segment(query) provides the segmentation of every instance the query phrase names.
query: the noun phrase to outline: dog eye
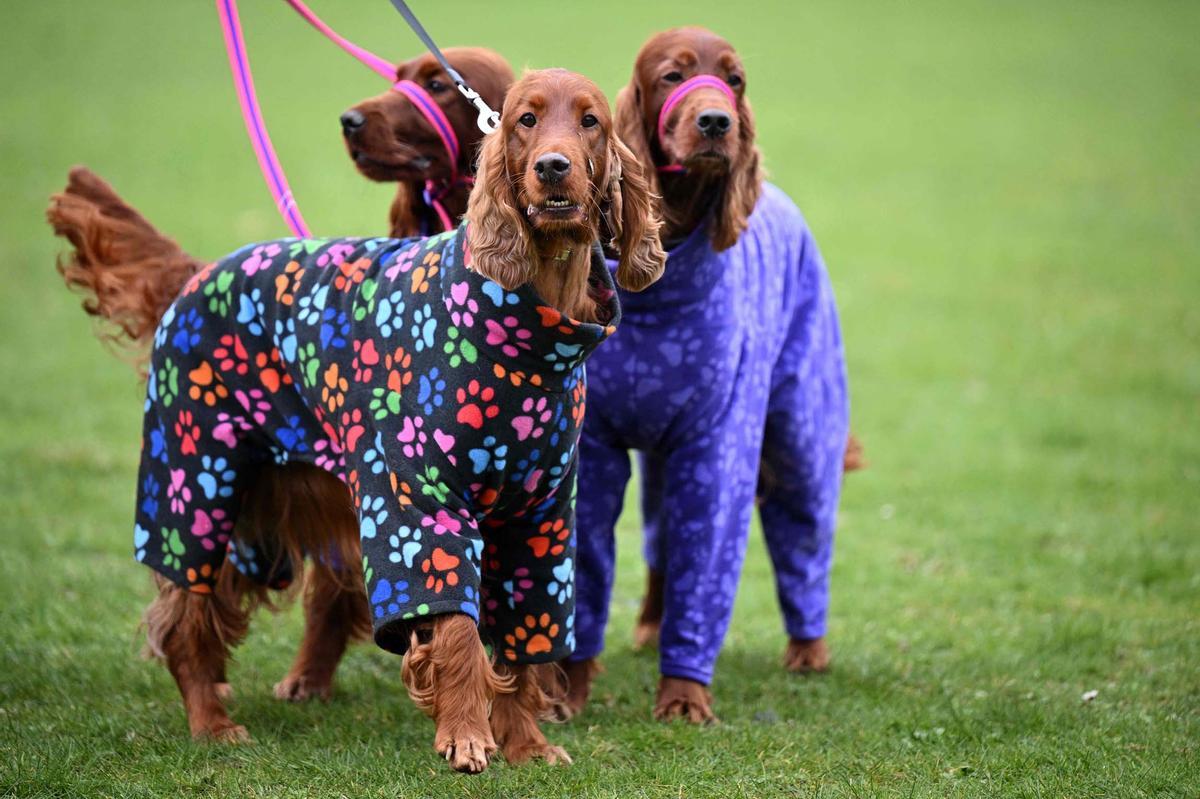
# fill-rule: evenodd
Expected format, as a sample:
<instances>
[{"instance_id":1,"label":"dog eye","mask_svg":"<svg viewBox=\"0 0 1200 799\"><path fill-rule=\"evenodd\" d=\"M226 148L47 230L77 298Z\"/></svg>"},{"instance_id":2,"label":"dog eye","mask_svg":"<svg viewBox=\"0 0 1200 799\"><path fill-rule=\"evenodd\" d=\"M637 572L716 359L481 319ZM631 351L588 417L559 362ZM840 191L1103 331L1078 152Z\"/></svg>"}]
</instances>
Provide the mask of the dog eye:
<instances>
[{"instance_id":1,"label":"dog eye","mask_svg":"<svg viewBox=\"0 0 1200 799\"><path fill-rule=\"evenodd\" d=\"M536 116L531 113L527 112L518 119L520 124L528 128L531 128L535 126L537 122Z\"/></svg>"},{"instance_id":2,"label":"dog eye","mask_svg":"<svg viewBox=\"0 0 1200 799\"><path fill-rule=\"evenodd\" d=\"M598 124L598 120L593 114L585 114L581 121L582 127L589 128L596 126Z\"/></svg>"},{"instance_id":3,"label":"dog eye","mask_svg":"<svg viewBox=\"0 0 1200 799\"><path fill-rule=\"evenodd\" d=\"M434 79L429 81L426 88L431 92L440 92L447 88L446 84L439 80Z\"/></svg>"},{"instance_id":4,"label":"dog eye","mask_svg":"<svg viewBox=\"0 0 1200 799\"><path fill-rule=\"evenodd\" d=\"M680 83L683 79L682 74L678 71L673 71L663 75L663 80L669 83Z\"/></svg>"},{"instance_id":5,"label":"dog eye","mask_svg":"<svg viewBox=\"0 0 1200 799\"><path fill-rule=\"evenodd\" d=\"M726 83L732 88L737 88L743 83L742 78L736 74L732 74L728 76Z\"/></svg>"}]
</instances>

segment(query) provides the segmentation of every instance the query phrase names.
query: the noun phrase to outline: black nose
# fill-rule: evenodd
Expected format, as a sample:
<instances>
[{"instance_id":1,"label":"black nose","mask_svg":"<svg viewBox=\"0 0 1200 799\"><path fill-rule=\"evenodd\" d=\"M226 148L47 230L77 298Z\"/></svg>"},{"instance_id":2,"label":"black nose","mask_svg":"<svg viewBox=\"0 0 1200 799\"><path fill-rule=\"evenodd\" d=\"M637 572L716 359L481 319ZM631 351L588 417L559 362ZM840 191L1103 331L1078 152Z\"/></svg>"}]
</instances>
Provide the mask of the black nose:
<instances>
[{"instance_id":1,"label":"black nose","mask_svg":"<svg viewBox=\"0 0 1200 799\"><path fill-rule=\"evenodd\" d=\"M355 109L351 109L340 115L340 120L344 136L348 136L356 132L365 122L365 118L363 114Z\"/></svg>"},{"instance_id":2,"label":"black nose","mask_svg":"<svg viewBox=\"0 0 1200 799\"><path fill-rule=\"evenodd\" d=\"M732 126L732 118L730 114L718 109L707 109L700 113L696 123L702 135L708 138L719 138L724 136Z\"/></svg>"},{"instance_id":3,"label":"black nose","mask_svg":"<svg viewBox=\"0 0 1200 799\"><path fill-rule=\"evenodd\" d=\"M571 167L570 161L561 154L552 152L544 155L537 159L534 168L537 176L542 183L555 184L561 182L569 172Z\"/></svg>"}]
</instances>

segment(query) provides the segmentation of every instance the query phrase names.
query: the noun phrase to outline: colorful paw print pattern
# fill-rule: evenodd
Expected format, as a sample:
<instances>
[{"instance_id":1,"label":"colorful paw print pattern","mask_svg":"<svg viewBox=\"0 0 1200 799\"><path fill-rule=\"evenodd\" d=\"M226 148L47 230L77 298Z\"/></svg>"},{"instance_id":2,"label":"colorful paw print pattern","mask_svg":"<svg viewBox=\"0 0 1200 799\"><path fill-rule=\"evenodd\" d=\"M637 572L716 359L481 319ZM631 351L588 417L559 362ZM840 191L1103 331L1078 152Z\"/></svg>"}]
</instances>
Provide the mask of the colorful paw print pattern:
<instances>
[{"instance_id":1,"label":"colorful paw print pattern","mask_svg":"<svg viewBox=\"0 0 1200 799\"><path fill-rule=\"evenodd\" d=\"M646 560L665 576L671 601L661 629L661 673L708 683L728 625L745 550L761 461L774 482L760 504L761 521L773 563L787 631L795 638L814 638L824 634L833 538L848 415L845 366L835 303L827 274L815 242L797 207L777 188L767 184L740 240L726 251L713 251L704 225L670 252L663 278L640 294L621 294L624 316L620 332L588 362L588 417L581 446L579 471L576 658L595 657L602 649L614 568L613 532L630 474L629 449L640 452ZM554 548L555 534L540 530L529 538L530 546ZM536 433L539 418L519 423Z\"/></svg>"},{"instance_id":2,"label":"colorful paw print pattern","mask_svg":"<svg viewBox=\"0 0 1200 799\"><path fill-rule=\"evenodd\" d=\"M272 588L287 585L293 570L267 541L249 544L235 535L240 500L262 465L307 462L336 475L348 484L359 516L364 573L379 645L404 652L413 618L458 611L478 619L492 644L520 663L566 657L573 644L576 461L585 401L584 360L615 331L620 312L613 280L598 248L593 255L590 287L605 324L578 323L545 306L528 285L510 292L472 270L466 225L455 231L424 239L281 240L248 246L196 273L162 319L155 341L148 385L134 537L136 558L193 592L211 592L224 561Z\"/></svg>"}]
</instances>

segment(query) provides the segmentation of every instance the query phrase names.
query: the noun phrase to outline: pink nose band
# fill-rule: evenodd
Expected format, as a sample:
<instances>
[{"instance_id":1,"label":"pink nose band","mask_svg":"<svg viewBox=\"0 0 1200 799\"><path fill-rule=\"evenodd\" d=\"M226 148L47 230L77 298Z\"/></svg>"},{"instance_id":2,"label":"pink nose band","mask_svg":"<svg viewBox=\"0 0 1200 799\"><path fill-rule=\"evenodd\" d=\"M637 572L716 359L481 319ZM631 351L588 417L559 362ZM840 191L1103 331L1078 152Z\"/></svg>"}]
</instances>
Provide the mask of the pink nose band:
<instances>
[{"instance_id":1,"label":"pink nose band","mask_svg":"<svg viewBox=\"0 0 1200 799\"><path fill-rule=\"evenodd\" d=\"M737 102L735 93L724 81L712 75L703 74L695 76L682 83L670 94L660 110L657 126L657 131L660 142L663 139L667 120L674 107L689 93L695 90L703 88L714 88L724 93L736 110Z\"/></svg>"},{"instance_id":2,"label":"pink nose band","mask_svg":"<svg viewBox=\"0 0 1200 799\"><path fill-rule=\"evenodd\" d=\"M454 129L434 98L420 85L410 80L402 80L393 84L392 89L404 95L413 103L417 110L436 132L447 152L452 170L456 168L459 152L459 144Z\"/></svg>"}]
</instances>

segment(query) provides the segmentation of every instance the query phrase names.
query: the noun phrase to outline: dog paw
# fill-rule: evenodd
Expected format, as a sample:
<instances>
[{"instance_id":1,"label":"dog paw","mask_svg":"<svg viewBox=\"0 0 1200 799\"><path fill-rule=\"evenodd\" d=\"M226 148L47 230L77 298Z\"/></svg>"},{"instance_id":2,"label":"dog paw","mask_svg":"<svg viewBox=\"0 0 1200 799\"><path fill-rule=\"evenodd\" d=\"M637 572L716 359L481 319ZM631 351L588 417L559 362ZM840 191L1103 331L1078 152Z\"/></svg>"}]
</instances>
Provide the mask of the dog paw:
<instances>
[{"instance_id":1,"label":"dog paw","mask_svg":"<svg viewBox=\"0 0 1200 799\"><path fill-rule=\"evenodd\" d=\"M563 674L567 682L565 695L556 698L551 707L551 716L555 721L565 722L582 712L589 698L593 679L602 670L595 658L582 661L564 661L561 665Z\"/></svg>"},{"instance_id":2,"label":"dog paw","mask_svg":"<svg viewBox=\"0 0 1200 799\"><path fill-rule=\"evenodd\" d=\"M799 674L808 674L826 672L829 668L831 657L830 651L823 638L809 639L805 640L793 638L789 640L784 656L784 666L787 671Z\"/></svg>"},{"instance_id":3,"label":"dog paw","mask_svg":"<svg viewBox=\"0 0 1200 799\"><path fill-rule=\"evenodd\" d=\"M489 764L491 755L496 752L497 747L489 731L486 736L467 732L443 736L439 735L435 745L437 752L444 757L454 770L466 773L480 773L486 769Z\"/></svg>"},{"instance_id":4,"label":"dog paw","mask_svg":"<svg viewBox=\"0 0 1200 799\"><path fill-rule=\"evenodd\" d=\"M193 739L223 744L247 744L253 742L245 726L234 724L231 720L223 723L217 723L193 732Z\"/></svg>"},{"instance_id":5,"label":"dog paw","mask_svg":"<svg viewBox=\"0 0 1200 799\"><path fill-rule=\"evenodd\" d=\"M657 649L659 644L660 628L661 624L657 621L639 621L635 627L633 635L633 643L632 647L634 651L639 651L645 649Z\"/></svg>"},{"instance_id":6,"label":"dog paw","mask_svg":"<svg viewBox=\"0 0 1200 799\"><path fill-rule=\"evenodd\" d=\"M315 679L309 676L289 674L274 686L274 696L278 699L291 702L301 702L316 699L327 702L331 693L331 682Z\"/></svg>"},{"instance_id":7,"label":"dog paw","mask_svg":"<svg viewBox=\"0 0 1200 799\"><path fill-rule=\"evenodd\" d=\"M536 759L540 759L551 765L569 765L573 763L572 759L563 748L546 742L504 747L502 751L505 759L510 765L520 765Z\"/></svg>"},{"instance_id":8,"label":"dog paw","mask_svg":"<svg viewBox=\"0 0 1200 799\"><path fill-rule=\"evenodd\" d=\"M704 725L717 724L718 720L713 711L711 694L705 686L692 680L668 677L663 677L660 682L653 718L660 721L670 721L679 717L693 724Z\"/></svg>"}]
</instances>

